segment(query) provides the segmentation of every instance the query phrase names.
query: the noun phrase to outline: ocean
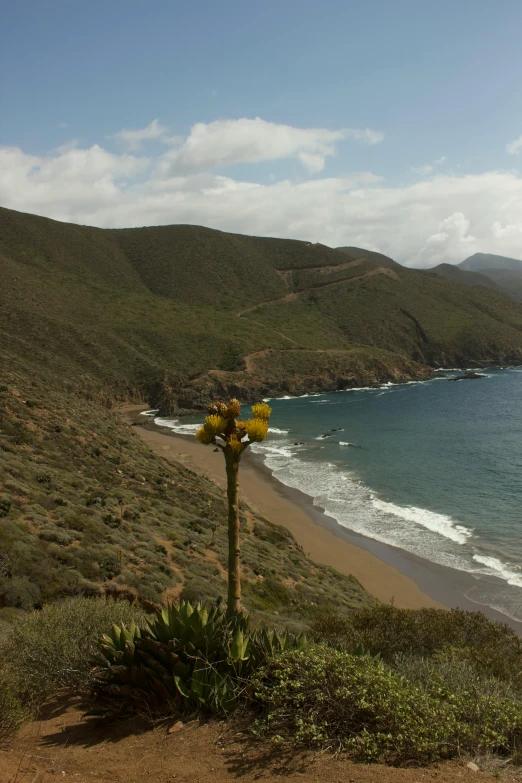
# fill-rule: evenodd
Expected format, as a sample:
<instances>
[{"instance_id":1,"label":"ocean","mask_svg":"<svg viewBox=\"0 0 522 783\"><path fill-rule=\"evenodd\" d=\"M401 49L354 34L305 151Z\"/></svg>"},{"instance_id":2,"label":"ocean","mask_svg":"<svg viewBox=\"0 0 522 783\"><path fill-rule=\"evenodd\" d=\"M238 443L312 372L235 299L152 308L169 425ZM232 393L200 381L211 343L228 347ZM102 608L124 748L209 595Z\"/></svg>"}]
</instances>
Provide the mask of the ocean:
<instances>
[{"instance_id":1,"label":"ocean","mask_svg":"<svg viewBox=\"0 0 522 783\"><path fill-rule=\"evenodd\" d=\"M361 535L401 549L432 562L474 575L473 601L490 606L516 620L522 620L522 368L487 370L485 379L448 382L458 371L446 371L431 381L270 400L273 409L268 440L252 447L279 481L312 497L314 502L342 526ZM183 433L194 433L196 419L177 421L156 418L156 423Z\"/></svg>"}]
</instances>

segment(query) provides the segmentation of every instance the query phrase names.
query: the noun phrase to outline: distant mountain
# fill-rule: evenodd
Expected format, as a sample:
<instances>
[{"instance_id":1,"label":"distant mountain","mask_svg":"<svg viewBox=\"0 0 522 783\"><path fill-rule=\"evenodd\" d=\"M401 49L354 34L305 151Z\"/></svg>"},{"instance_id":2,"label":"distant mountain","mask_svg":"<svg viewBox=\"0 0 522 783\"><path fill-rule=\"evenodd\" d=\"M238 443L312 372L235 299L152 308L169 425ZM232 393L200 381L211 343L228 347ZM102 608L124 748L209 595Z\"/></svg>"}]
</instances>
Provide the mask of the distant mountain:
<instances>
[{"instance_id":1,"label":"distant mountain","mask_svg":"<svg viewBox=\"0 0 522 783\"><path fill-rule=\"evenodd\" d=\"M500 290L507 295L518 300L522 300L522 261L517 259L491 254L476 253L468 258L459 265L460 270L468 272L479 273L489 278L497 287Z\"/></svg>"},{"instance_id":2,"label":"distant mountain","mask_svg":"<svg viewBox=\"0 0 522 783\"><path fill-rule=\"evenodd\" d=\"M363 258L378 266L387 268L398 269L402 266L391 258L378 252L350 246L335 248L339 251L342 252L352 260Z\"/></svg>"},{"instance_id":3,"label":"distant mountain","mask_svg":"<svg viewBox=\"0 0 522 783\"><path fill-rule=\"evenodd\" d=\"M522 273L522 261L520 260L493 254L475 253L458 265L461 270L465 271L482 272L488 276L499 271L513 271Z\"/></svg>"},{"instance_id":4,"label":"distant mountain","mask_svg":"<svg viewBox=\"0 0 522 783\"><path fill-rule=\"evenodd\" d=\"M425 271L455 283L470 286L478 286L497 291L518 302L522 302L522 261L492 254L476 253L466 259L458 265L443 263Z\"/></svg>"},{"instance_id":5,"label":"distant mountain","mask_svg":"<svg viewBox=\"0 0 522 783\"><path fill-rule=\"evenodd\" d=\"M471 271L464 271L460 265L455 265L447 263L443 263L426 271L436 275L452 282L472 286L479 286L496 290L508 295L508 293L499 286L489 277L485 274Z\"/></svg>"}]
</instances>

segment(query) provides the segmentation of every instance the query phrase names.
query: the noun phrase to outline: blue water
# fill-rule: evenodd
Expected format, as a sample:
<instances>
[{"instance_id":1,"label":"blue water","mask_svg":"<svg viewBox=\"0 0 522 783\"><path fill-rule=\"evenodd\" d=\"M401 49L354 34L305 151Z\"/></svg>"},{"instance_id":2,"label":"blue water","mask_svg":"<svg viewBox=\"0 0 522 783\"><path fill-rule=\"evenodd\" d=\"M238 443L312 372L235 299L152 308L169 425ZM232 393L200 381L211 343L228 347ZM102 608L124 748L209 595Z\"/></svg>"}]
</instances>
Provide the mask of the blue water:
<instances>
[{"instance_id":1,"label":"blue water","mask_svg":"<svg viewBox=\"0 0 522 783\"><path fill-rule=\"evenodd\" d=\"M522 369L488 370L486 379L448 383L447 376L426 382L269 401L273 409L270 435L265 443L253 446L279 480L312 496L315 503L345 527L366 536L404 549L428 560L474 574L479 579L474 599L496 608L515 619L522 619ZM189 432L191 425L181 424Z\"/></svg>"}]
</instances>

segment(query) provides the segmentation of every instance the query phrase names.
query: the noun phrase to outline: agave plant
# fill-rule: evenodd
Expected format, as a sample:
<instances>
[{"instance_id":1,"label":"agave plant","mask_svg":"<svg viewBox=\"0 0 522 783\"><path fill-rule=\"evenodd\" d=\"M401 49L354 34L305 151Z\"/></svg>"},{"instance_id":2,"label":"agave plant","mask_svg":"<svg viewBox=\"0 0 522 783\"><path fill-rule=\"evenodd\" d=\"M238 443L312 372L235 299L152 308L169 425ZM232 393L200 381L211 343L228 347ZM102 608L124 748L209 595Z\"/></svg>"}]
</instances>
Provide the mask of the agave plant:
<instances>
[{"instance_id":1,"label":"agave plant","mask_svg":"<svg viewBox=\"0 0 522 783\"><path fill-rule=\"evenodd\" d=\"M229 615L239 612L241 608L240 551L240 535L238 484L239 467L241 456L251 443L262 442L268 435L268 423L271 413L271 408L267 403L262 402L252 405L252 418L242 421L238 419L241 410L239 401L235 397L227 403L218 402L209 406L204 425L197 430L196 436L203 445L213 445L224 453L227 482L228 520L228 586L227 611Z\"/></svg>"},{"instance_id":2,"label":"agave plant","mask_svg":"<svg viewBox=\"0 0 522 783\"><path fill-rule=\"evenodd\" d=\"M188 602L181 602L179 606L171 604L159 611L146 628L114 626L111 633L102 637L99 643L99 654L96 661L95 690L101 695L128 701L144 701L153 705L180 699L195 707L221 713L229 712L235 707L249 677L268 657L291 647L302 647L306 640L303 635L295 637L287 633L279 634L266 628L250 630L248 616L242 613L226 614L217 607L200 604L194 607Z\"/></svg>"}]
</instances>

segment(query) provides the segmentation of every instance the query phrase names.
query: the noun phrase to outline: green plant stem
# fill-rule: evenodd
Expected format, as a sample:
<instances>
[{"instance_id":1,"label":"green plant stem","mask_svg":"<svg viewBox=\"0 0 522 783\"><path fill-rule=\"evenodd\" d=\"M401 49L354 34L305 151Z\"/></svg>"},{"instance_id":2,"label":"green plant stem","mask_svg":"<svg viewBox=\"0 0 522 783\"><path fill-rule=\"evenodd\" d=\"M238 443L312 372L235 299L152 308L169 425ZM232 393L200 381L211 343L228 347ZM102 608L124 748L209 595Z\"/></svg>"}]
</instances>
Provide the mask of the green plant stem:
<instances>
[{"instance_id":1,"label":"green plant stem","mask_svg":"<svg viewBox=\"0 0 522 783\"><path fill-rule=\"evenodd\" d=\"M226 450L225 454L227 481L228 519L228 542L229 546L228 567L228 589L227 612L232 614L241 610L240 554L240 541L239 534L240 530L239 515L238 486L239 456Z\"/></svg>"}]
</instances>

